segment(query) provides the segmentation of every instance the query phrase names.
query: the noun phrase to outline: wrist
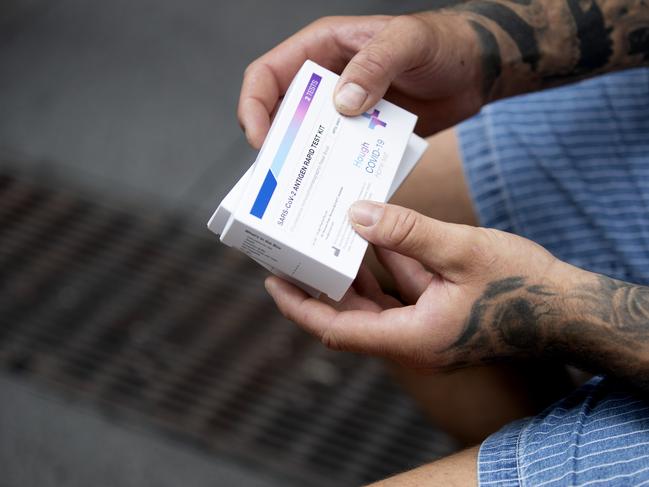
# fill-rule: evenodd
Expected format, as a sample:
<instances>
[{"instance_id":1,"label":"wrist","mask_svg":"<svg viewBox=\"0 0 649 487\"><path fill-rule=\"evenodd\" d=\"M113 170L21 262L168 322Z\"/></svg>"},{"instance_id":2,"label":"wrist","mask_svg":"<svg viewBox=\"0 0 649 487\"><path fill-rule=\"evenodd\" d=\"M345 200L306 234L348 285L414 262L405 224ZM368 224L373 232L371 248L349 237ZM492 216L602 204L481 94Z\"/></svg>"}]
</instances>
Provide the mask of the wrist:
<instances>
[{"instance_id":1,"label":"wrist","mask_svg":"<svg viewBox=\"0 0 649 487\"><path fill-rule=\"evenodd\" d=\"M481 105L541 88L540 77L528 66L529 58L540 57L539 52L529 53L522 52L512 41L506 32L499 28L498 23L473 11L470 4L453 8L421 13L414 15L427 23L432 34L431 46L435 46L435 51L442 53L435 63L454 65L461 63L465 72L481 101ZM558 64L560 60L554 59L553 64Z\"/></svg>"},{"instance_id":2,"label":"wrist","mask_svg":"<svg viewBox=\"0 0 649 487\"><path fill-rule=\"evenodd\" d=\"M621 69L649 65L649 52L645 41L649 23L649 7L646 3L623 0L614 8L605 1L580 2L554 2L550 0L527 2L500 0L471 0L455 6L453 10L461 14L474 29L481 47L485 73L498 73L488 90L488 101L561 85L604 73ZM487 83L490 77L484 76Z\"/></svg>"},{"instance_id":3,"label":"wrist","mask_svg":"<svg viewBox=\"0 0 649 487\"><path fill-rule=\"evenodd\" d=\"M512 292L505 294L490 306L490 321L500 336L500 354L513 357L566 358L566 354L575 343L568 325L578 320L582 311L580 301L575 299L576 290L592 284L594 280L593 274L566 263L548 254L551 260L545 262L533 273L527 276L515 278L516 289Z\"/></svg>"},{"instance_id":4,"label":"wrist","mask_svg":"<svg viewBox=\"0 0 649 487\"><path fill-rule=\"evenodd\" d=\"M548 278L551 282L548 286L553 289L553 297L551 301L552 312L546 321L543 348L538 350L539 354L549 358L558 357L567 361L571 361L570 356L572 347L577 345L571 329L571 324L581 319L584 304L580 297L582 289L592 287L596 282L597 275L579 268L563 261L556 259Z\"/></svg>"},{"instance_id":5,"label":"wrist","mask_svg":"<svg viewBox=\"0 0 649 487\"><path fill-rule=\"evenodd\" d=\"M482 47L473 27L464 13L451 9L444 9L418 13L412 15L424 22L430 35L428 45L432 47L428 51L429 58L427 62L433 80L449 80L452 90L460 83L469 87L464 97L476 100L475 105L482 106L492 101L485 85L497 74L498 62L487 55L485 60Z\"/></svg>"},{"instance_id":6,"label":"wrist","mask_svg":"<svg viewBox=\"0 0 649 487\"><path fill-rule=\"evenodd\" d=\"M613 279L603 275L582 270L562 262L565 272L562 278L562 310L558 317L548 328L547 352L577 366L594 373L607 373L645 388L649 387L649 288Z\"/></svg>"}]
</instances>

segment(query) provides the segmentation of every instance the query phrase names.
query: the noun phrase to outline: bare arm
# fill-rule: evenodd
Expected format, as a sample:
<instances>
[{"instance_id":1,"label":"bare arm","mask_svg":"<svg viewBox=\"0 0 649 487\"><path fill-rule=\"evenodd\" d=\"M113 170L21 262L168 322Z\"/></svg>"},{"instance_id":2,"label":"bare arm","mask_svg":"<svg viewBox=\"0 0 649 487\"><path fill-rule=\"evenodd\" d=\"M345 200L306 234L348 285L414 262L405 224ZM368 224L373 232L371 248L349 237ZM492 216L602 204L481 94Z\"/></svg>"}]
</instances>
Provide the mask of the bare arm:
<instances>
[{"instance_id":1,"label":"bare arm","mask_svg":"<svg viewBox=\"0 0 649 487\"><path fill-rule=\"evenodd\" d=\"M649 2L643 0L484 0L466 2L452 10L465 18L470 23L482 47L483 85L486 100L492 100L574 81L581 78L621 69L649 64Z\"/></svg>"},{"instance_id":2,"label":"bare arm","mask_svg":"<svg viewBox=\"0 0 649 487\"><path fill-rule=\"evenodd\" d=\"M518 276L490 282L481 295L473 304L462 331L448 350L460 357L482 354L487 343L493 348L491 356L524 354L558 358L593 372L614 376L649 392L649 287L632 284L612 279L602 275L579 271L575 268L573 278L560 285Z\"/></svg>"},{"instance_id":3,"label":"bare arm","mask_svg":"<svg viewBox=\"0 0 649 487\"><path fill-rule=\"evenodd\" d=\"M649 63L649 2L645 0L473 0L453 8L400 16L328 17L312 23L253 62L247 69L244 77L238 111L239 120L252 146L260 147L268 130L273 111L295 73L307 58L342 74L334 97L338 110L347 115L357 115L369 109L390 89L389 98L419 115L418 133L428 135L450 127L478 112L484 104L498 99L549 87L602 73Z\"/></svg>"},{"instance_id":4,"label":"bare arm","mask_svg":"<svg viewBox=\"0 0 649 487\"><path fill-rule=\"evenodd\" d=\"M649 287L624 282L579 269L555 258L540 246L524 238L496 230L439 222L398 206L356 203L351 213L356 231L374 245L383 264L393 276L404 305L390 296L384 295L368 271L360 272L354 287L337 307L308 297L295 288L274 278L269 281L271 293L285 315L319 337L330 347L388 356L416 369L444 370L516 357L542 356L576 364L594 373L604 373L625 381L643 391L649 392Z\"/></svg>"}]
</instances>

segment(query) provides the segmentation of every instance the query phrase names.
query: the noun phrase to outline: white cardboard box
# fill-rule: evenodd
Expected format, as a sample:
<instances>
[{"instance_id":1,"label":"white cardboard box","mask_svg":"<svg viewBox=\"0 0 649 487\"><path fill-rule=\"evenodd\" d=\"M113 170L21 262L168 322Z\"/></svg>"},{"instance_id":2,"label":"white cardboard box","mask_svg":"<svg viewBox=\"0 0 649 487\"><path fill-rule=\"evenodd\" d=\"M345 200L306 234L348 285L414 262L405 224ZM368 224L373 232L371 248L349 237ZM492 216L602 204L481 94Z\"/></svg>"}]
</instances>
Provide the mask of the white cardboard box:
<instances>
[{"instance_id":1,"label":"white cardboard box","mask_svg":"<svg viewBox=\"0 0 649 487\"><path fill-rule=\"evenodd\" d=\"M244 252L269 270L296 283L313 295L323 292L333 299L340 300L355 277L367 247L367 242L354 232L348 220L347 210L354 201L361 199L386 201L405 178L426 148L426 141L412 134L416 116L382 99L370 112L358 117L344 117L337 112L333 103L333 91L339 76L308 60L296 75L282 103L256 161L221 203L208 223L208 228L221 236L221 241Z\"/></svg>"}]
</instances>

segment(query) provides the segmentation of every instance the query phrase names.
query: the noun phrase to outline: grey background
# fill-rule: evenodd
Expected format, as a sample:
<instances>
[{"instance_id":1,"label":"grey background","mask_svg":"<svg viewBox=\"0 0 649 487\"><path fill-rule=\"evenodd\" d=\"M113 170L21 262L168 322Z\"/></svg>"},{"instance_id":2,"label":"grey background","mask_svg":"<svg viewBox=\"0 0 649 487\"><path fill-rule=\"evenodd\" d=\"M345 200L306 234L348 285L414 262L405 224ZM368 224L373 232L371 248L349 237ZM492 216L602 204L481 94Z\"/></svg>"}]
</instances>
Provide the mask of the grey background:
<instances>
[{"instance_id":1,"label":"grey background","mask_svg":"<svg viewBox=\"0 0 649 487\"><path fill-rule=\"evenodd\" d=\"M182 213L200 233L216 204L254 158L237 125L235 111L242 72L249 62L312 20L324 15L408 12L441 3L433 1L344 0L306 1L126 0L3 0L0 6L0 169L81 191L102 202L128 207L153 208ZM88 485L282 485L262 472L205 455L165 438L112 422L81 405L71 405L36 385L0 377L0 483L11 486Z\"/></svg>"},{"instance_id":2,"label":"grey background","mask_svg":"<svg viewBox=\"0 0 649 487\"><path fill-rule=\"evenodd\" d=\"M324 15L409 12L428 7L440 1L332 0L325 2L240 0L233 2L198 0L112 0L108 2L75 0L28 1L8 0L2 12L0 43L0 159L28 170L38 166L38 173L63 184L74 184L98 193L103 198L184 210L201 223L255 156L247 145L236 120L236 106L242 74L248 63L308 23Z\"/></svg>"},{"instance_id":3,"label":"grey background","mask_svg":"<svg viewBox=\"0 0 649 487\"><path fill-rule=\"evenodd\" d=\"M10 487L40 487L137 486L176 487L181 485L192 486L230 486L265 487L282 485L281 481L258 469L234 463L159 437L148 431L137 429L133 425L117 424L87 408L12 378L0 376L0 389L2 396L0 411L0 485Z\"/></svg>"}]
</instances>

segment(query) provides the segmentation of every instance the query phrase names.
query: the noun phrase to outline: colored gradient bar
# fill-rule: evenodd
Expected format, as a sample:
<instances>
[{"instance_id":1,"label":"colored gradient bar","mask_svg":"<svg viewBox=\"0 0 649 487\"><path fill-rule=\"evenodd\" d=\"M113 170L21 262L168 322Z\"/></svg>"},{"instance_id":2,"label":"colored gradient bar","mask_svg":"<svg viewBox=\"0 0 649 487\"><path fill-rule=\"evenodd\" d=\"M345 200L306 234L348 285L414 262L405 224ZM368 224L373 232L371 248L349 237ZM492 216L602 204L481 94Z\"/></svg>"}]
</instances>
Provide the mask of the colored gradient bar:
<instances>
[{"instance_id":1,"label":"colored gradient bar","mask_svg":"<svg viewBox=\"0 0 649 487\"><path fill-rule=\"evenodd\" d=\"M295 139L322 78L313 72L294 114L284 135L273 161L250 211L251 214L261 219L264 214L277 185L277 179Z\"/></svg>"}]
</instances>

